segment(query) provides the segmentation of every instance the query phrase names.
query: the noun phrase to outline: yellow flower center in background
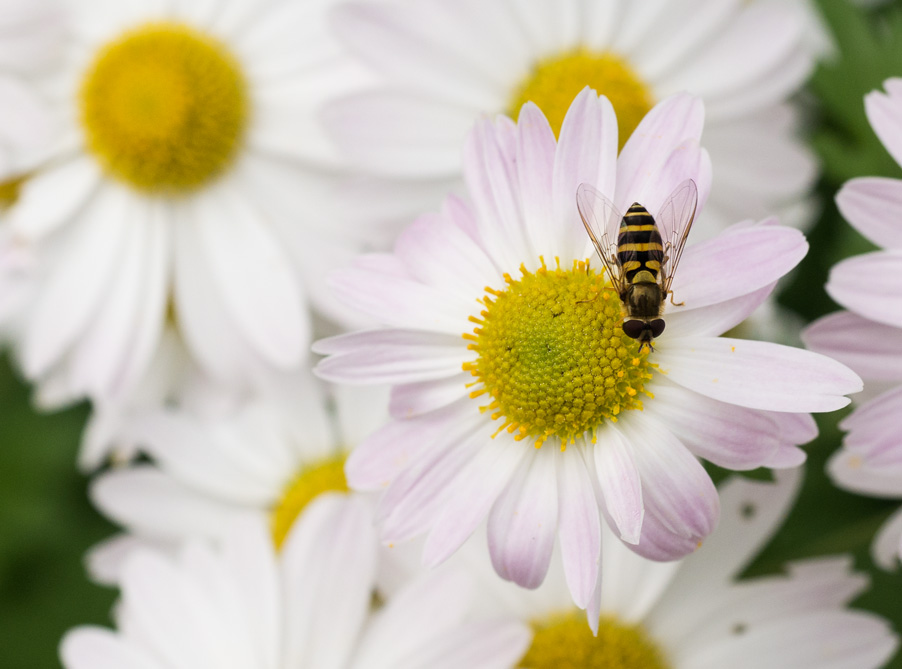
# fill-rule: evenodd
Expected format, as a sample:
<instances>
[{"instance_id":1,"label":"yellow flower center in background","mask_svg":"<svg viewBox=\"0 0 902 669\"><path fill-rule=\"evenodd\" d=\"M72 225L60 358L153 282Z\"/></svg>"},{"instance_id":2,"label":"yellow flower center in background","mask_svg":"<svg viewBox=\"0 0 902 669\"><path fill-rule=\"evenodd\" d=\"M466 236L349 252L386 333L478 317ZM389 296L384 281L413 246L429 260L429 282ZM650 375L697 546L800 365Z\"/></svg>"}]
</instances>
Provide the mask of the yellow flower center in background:
<instances>
[{"instance_id":1,"label":"yellow flower center in background","mask_svg":"<svg viewBox=\"0 0 902 669\"><path fill-rule=\"evenodd\" d=\"M271 513L271 530L276 547L280 548L296 519L313 499L325 492L347 492L348 488L344 473L345 455L340 455L303 467L297 476L286 489L282 497Z\"/></svg>"},{"instance_id":2,"label":"yellow flower center in background","mask_svg":"<svg viewBox=\"0 0 902 669\"><path fill-rule=\"evenodd\" d=\"M622 411L642 408L643 383L652 377L646 353L639 353L639 343L623 334L621 304L614 290L603 286L601 278L583 262L574 262L572 270L541 268L532 274L521 267L521 279L504 276L508 287L501 292L486 287L488 295L481 300L485 306L480 317L470 317L478 327L462 336L470 341L468 348L478 353L478 359L462 366L478 379L471 397L487 394L492 400L481 409L491 412L491 418L503 421L498 430L506 429L518 439L533 438L537 448L551 435L560 438L562 448L584 433L594 441L595 431L604 420L614 420Z\"/></svg>"},{"instance_id":3,"label":"yellow flower center in background","mask_svg":"<svg viewBox=\"0 0 902 669\"><path fill-rule=\"evenodd\" d=\"M593 635L586 622L584 611L570 613L553 617L546 621L533 624L534 636L530 647L518 666L528 669L668 669L662 654L640 626L627 626L612 618L601 618L597 638Z\"/></svg>"},{"instance_id":4,"label":"yellow flower center in background","mask_svg":"<svg viewBox=\"0 0 902 669\"><path fill-rule=\"evenodd\" d=\"M89 148L110 174L143 191L178 193L197 188L223 172L235 156L247 124L248 112L247 85L238 64L224 46L210 37L180 24L159 23L146 25L123 35L100 50L84 77L80 90L81 120Z\"/></svg>"},{"instance_id":5,"label":"yellow flower center in background","mask_svg":"<svg viewBox=\"0 0 902 669\"><path fill-rule=\"evenodd\" d=\"M619 144L621 148L654 103L649 88L622 58L610 53L595 54L582 48L577 50L547 59L536 64L528 78L516 88L508 113L515 120L522 105L528 101L535 103L544 113L557 137L566 113L577 94L588 85L609 99L617 115L619 134Z\"/></svg>"}]
</instances>

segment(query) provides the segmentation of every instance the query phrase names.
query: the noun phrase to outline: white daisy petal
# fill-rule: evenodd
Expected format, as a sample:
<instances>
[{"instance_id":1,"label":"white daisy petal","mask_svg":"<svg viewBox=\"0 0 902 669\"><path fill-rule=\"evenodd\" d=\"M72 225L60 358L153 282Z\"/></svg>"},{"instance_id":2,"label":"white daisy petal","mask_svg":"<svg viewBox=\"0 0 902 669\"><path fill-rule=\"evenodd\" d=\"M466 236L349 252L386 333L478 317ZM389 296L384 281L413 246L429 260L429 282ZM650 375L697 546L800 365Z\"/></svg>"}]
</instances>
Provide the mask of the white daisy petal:
<instances>
[{"instance_id":1,"label":"white daisy petal","mask_svg":"<svg viewBox=\"0 0 902 669\"><path fill-rule=\"evenodd\" d=\"M376 565L375 541L370 515L358 499L347 499L337 496L321 496L309 506L304 515L304 522L295 525L283 548L282 568L285 630L292 630L283 640L282 666L308 666L328 669L345 667L353 649L347 641L359 633L369 606Z\"/></svg>"},{"instance_id":2,"label":"white daisy petal","mask_svg":"<svg viewBox=\"0 0 902 669\"><path fill-rule=\"evenodd\" d=\"M843 395L861 390L861 380L846 367L823 356L806 351L764 342L723 338L699 338L668 340L666 348L656 353L658 366L669 380L708 397L751 408L794 413L832 411L847 405L850 401Z\"/></svg>"},{"instance_id":3,"label":"white daisy petal","mask_svg":"<svg viewBox=\"0 0 902 669\"><path fill-rule=\"evenodd\" d=\"M145 654L109 630L95 627L81 627L70 631L62 640L60 650L61 661L69 669L163 669L163 665Z\"/></svg>"},{"instance_id":4,"label":"white daisy petal","mask_svg":"<svg viewBox=\"0 0 902 669\"><path fill-rule=\"evenodd\" d=\"M885 570L892 571L898 569L900 557L902 553L902 507L887 519L879 529L871 549L871 555L876 564Z\"/></svg>"},{"instance_id":5,"label":"white daisy petal","mask_svg":"<svg viewBox=\"0 0 902 669\"><path fill-rule=\"evenodd\" d=\"M97 189L101 179L101 171L94 161L80 155L46 172L41 172L30 178L23 185L16 206L9 211L9 223L16 232L28 238L39 239L53 232L69 220L71 216L79 211ZM48 191L54 194L52 198L45 197Z\"/></svg>"}]
</instances>

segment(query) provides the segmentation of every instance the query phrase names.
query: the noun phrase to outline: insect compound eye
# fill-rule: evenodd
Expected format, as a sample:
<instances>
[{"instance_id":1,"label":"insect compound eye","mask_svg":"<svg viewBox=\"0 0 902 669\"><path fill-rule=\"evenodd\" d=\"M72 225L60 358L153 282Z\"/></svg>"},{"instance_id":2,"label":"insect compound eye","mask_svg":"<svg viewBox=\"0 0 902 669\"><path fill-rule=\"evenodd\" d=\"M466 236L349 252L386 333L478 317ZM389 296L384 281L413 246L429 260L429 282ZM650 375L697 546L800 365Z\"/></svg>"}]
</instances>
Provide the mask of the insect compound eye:
<instances>
[{"instance_id":1,"label":"insect compound eye","mask_svg":"<svg viewBox=\"0 0 902 669\"><path fill-rule=\"evenodd\" d=\"M646 327L646 323L638 320L628 320L623 323L622 328L625 334L631 338L635 339L639 339L639 338Z\"/></svg>"},{"instance_id":2,"label":"insect compound eye","mask_svg":"<svg viewBox=\"0 0 902 669\"><path fill-rule=\"evenodd\" d=\"M659 337L665 329L665 321L662 319L655 319L648 324L650 328L653 336L655 338Z\"/></svg>"}]
</instances>

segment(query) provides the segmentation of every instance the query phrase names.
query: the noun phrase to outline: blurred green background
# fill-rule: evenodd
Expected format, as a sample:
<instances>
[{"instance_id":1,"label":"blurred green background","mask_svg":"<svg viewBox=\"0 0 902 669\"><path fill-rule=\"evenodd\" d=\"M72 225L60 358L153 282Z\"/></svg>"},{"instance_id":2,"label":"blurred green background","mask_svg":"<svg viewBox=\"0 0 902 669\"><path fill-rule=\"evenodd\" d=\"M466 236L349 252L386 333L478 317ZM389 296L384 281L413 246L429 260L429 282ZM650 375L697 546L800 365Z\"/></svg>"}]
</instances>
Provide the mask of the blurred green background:
<instances>
[{"instance_id":1,"label":"blurred green background","mask_svg":"<svg viewBox=\"0 0 902 669\"><path fill-rule=\"evenodd\" d=\"M0 632L0 665L7 669L58 668L57 644L65 629L84 623L108 624L115 591L89 584L83 569L83 554L88 547L114 530L93 510L86 499L86 478L77 472L75 462L80 432L88 413L85 405L51 415L38 415L29 406L29 390L18 378L6 359L0 359ZM809 236L812 249L781 296L781 302L809 320L837 309L822 289L830 267L839 259L869 250L870 246L840 218L831 198L846 179L860 175L882 175L902 178L902 171L889 157L867 124L862 97L891 76L902 76L902 8L895 2L873 10L857 9L845 0L821 0L819 4L834 35L838 51L833 59L819 68L803 98L811 113L809 137L824 163L823 177L817 187L824 211ZM842 439L836 423L848 412L818 417L822 435L808 447L809 459L803 493L785 526L749 570L749 575L777 572L786 561L828 554L853 553L857 568L871 574L872 586L855 604L884 616L902 631L902 573L888 574L874 568L868 552L874 532L899 503L857 497L834 488L824 474L824 462ZM886 666L902 669L902 656Z\"/></svg>"}]
</instances>

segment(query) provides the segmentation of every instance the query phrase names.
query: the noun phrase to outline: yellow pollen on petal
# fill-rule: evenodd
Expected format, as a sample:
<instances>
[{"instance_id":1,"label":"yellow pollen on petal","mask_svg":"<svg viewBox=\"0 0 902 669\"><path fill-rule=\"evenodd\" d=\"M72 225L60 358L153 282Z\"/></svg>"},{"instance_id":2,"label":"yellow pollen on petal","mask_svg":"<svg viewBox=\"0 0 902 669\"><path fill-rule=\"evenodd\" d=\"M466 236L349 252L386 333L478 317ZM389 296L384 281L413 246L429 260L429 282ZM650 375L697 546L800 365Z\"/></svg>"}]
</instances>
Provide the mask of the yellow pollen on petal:
<instances>
[{"instance_id":1,"label":"yellow pollen on petal","mask_svg":"<svg viewBox=\"0 0 902 669\"><path fill-rule=\"evenodd\" d=\"M582 48L551 57L537 63L524 81L516 87L507 112L513 118L517 118L521 106L528 101L535 103L544 113L557 137L566 113L577 94L588 85L609 99L617 115L620 149L655 102L648 85L642 80L625 60L611 52L597 53Z\"/></svg>"},{"instance_id":2,"label":"yellow pollen on petal","mask_svg":"<svg viewBox=\"0 0 902 669\"><path fill-rule=\"evenodd\" d=\"M303 467L297 476L286 488L281 498L271 511L270 525L275 545L280 548L296 519L313 499L326 492L347 492L348 488L344 473L345 455L340 455Z\"/></svg>"},{"instance_id":3,"label":"yellow pollen on petal","mask_svg":"<svg viewBox=\"0 0 902 669\"><path fill-rule=\"evenodd\" d=\"M582 435L593 441L596 431L605 420L615 421L623 411L642 408L642 396L649 396L643 385L652 378L652 368L638 342L622 333L621 301L602 298L614 291L584 262L574 262L571 269L541 267L533 273L521 267L521 278L506 277L507 288L501 291L487 288L478 327L463 336L472 342L469 347L478 357L462 365L477 381L469 397L488 396L479 409L500 423L496 435L506 430L517 440L528 439L538 448L550 437L559 438L562 449Z\"/></svg>"},{"instance_id":4,"label":"yellow pollen on petal","mask_svg":"<svg viewBox=\"0 0 902 669\"><path fill-rule=\"evenodd\" d=\"M249 114L247 83L238 63L222 43L211 37L184 25L173 23L150 23L121 35L100 50L84 75L80 90L80 120L89 150L109 174L141 191L168 194L184 193L202 186L222 173L232 162L244 136Z\"/></svg>"},{"instance_id":5,"label":"yellow pollen on petal","mask_svg":"<svg viewBox=\"0 0 902 669\"><path fill-rule=\"evenodd\" d=\"M552 616L545 620L533 623L534 635L531 645L518 665L524 669L669 669L662 652L653 642L641 626L624 624L611 617L601 617L597 638L593 635L587 624L584 611L575 611Z\"/></svg>"}]
</instances>

